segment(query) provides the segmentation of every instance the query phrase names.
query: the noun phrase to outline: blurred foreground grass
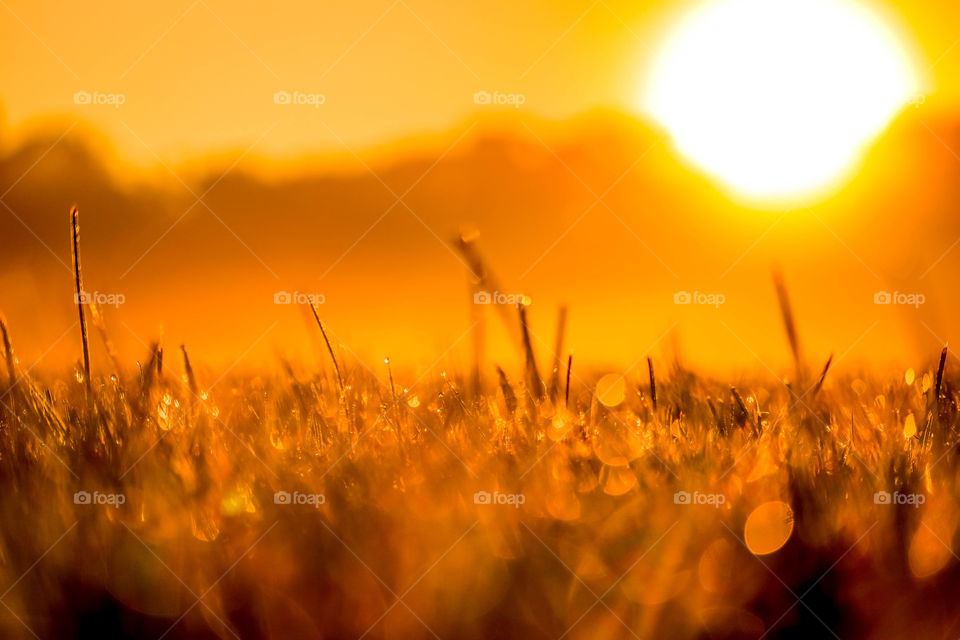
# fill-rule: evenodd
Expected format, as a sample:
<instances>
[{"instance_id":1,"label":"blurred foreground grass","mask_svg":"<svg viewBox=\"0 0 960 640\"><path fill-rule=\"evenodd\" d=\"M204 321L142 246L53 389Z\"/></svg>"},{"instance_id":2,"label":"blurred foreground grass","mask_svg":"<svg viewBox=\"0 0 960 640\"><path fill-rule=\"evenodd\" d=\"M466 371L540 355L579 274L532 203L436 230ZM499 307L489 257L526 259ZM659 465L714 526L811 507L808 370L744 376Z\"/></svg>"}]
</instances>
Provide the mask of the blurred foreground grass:
<instances>
[{"instance_id":1,"label":"blurred foreground grass","mask_svg":"<svg viewBox=\"0 0 960 640\"><path fill-rule=\"evenodd\" d=\"M936 366L888 379L829 378L823 383L783 384L769 376L729 383L701 377L677 364L657 374L655 403L647 379L585 377L568 398L506 377L476 386L455 374L399 375L395 386L354 363L344 363L342 392L335 375L296 370L284 363L261 375L207 376L159 362L158 349L142 370L87 380L82 373L50 380L26 375L10 354L0 416L0 636L11 638L108 637L165 638L758 638L763 637L956 638L960 624L953 594L960 585L956 381L949 369L939 386Z\"/></svg>"}]
</instances>

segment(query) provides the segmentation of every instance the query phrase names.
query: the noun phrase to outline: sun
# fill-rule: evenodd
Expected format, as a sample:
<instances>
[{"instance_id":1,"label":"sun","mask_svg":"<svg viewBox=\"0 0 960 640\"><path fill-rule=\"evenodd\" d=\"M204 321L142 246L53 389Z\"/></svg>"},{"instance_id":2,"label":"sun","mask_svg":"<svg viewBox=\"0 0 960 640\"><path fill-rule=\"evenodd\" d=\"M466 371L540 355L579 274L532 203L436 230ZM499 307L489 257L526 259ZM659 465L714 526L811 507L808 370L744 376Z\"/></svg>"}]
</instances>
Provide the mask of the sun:
<instances>
[{"instance_id":1,"label":"sun","mask_svg":"<svg viewBox=\"0 0 960 640\"><path fill-rule=\"evenodd\" d=\"M881 19L856 3L840 0L719 0L702 5L688 14L668 36L657 56L642 95L643 108L666 129L680 153L740 195L753 200L796 200L818 193L841 181L855 167L861 152L918 93L919 88L911 57L895 32Z\"/></svg>"}]
</instances>

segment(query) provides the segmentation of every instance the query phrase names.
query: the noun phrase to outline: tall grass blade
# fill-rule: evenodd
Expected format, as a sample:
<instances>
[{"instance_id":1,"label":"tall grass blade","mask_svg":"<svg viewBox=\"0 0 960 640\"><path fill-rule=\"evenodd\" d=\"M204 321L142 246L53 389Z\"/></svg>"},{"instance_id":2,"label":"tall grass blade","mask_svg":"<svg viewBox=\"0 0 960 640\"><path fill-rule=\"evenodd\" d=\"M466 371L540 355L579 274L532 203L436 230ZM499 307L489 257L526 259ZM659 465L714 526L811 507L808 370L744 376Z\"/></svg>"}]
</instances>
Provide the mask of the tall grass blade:
<instances>
[{"instance_id":1,"label":"tall grass blade","mask_svg":"<svg viewBox=\"0 0 960 640\"><path fill-rule=\"evenodd\" d=\"M558 315L556 337L554 349L553 353L554 357L554 364L552 370L549 387L549 398L555 402L559 389L562 363L561 354L563 350L567 316L567 307L563 305L559 308Z\"/></svg>"},{"instance_id":2,"label":"tall grass blade","mask_svg":"<svg viewBox=\"0 0 960 640\"><path fill-rule=\"evenodd\" d=\"M194 371L191 364L187 351L184 344L181 344L180 347L184 362L184 367L188 382L188 385L191 392L195 397L199 395L199 390Z\"/></svg>"},{"instance_id":3,"label":"tall grass blade","mask_svg":"<svg viewBox=\"0 0 960 640\"><path fill-rule=\"evenodd\" d=\"M341 400L344 398L345 390L345 386L338 363L324 327L317 310L316 304L311 301L310 306L311 310L323 337L334 367L338 384L339 396Z\"/></svg>"},{"instance_id":4,"label":"tall grass blade","mask_svg":"<svg viewBox=\"0 0 960 640\"><path fill-rule=\"evenodd\" d=\"M525 354L527 378L530 391L535 399L539 401L543 399L544 395L544 386L536 365L534 352L532 346L526 313L526 309L524 305L518 305L521 324L524 350Z\"/></svg>"},{"instance_id":5,"label":"tall grass blade","mask_svg":"<svg viewBox=\"0 0 960 640\"><path fill-rule=\"evenodd\" d=\"M657 411L657 393L655 376L653 363L652 362L652 358L647 357L648 369L649 375L650 393L653 410Z\"/></svg>"},{"instance_id":6,"label":"tall grass blade","mask_svg":"<svg viewBox=\"0 0 960 640\"><path fill-rule=\"evenodd\" d=\"M798 334L788 292L782 272L778 269L774 271L773 277L782 318L795 366L796 377L800 380L803 376L803 365Z\"/></svg>"},{"instance_id":7,"label":"tall grass blade","mask_svg":"<svg viewBox=\"0 0 960 640\"><path fill-rule=\"evenodd\" d=\"M944 346L941 352L936 379L935 391L938 404L939 404L941 398L942 384L946 358L948 351L948 347Z\"/></svg>"},{"instance_id":8,"label":"tall grass blade","mask_svg":"<svg viewBox=\"0 0 960 640\"><path fill-rule=\"evenodd\" d=\"M817 396L821 389L832 362L833 358L833 354L831 354L826 362L818 379L818 381L812 392L812 397L814 398Z\"/></svg>"},{"instance_id":9,"label":"tall grass blade","mask_svg":"<svg viewBox=\"0 0 960 640\"><path fill-rule=\"evenodd\" d=\"M516 410L518 404L516 396L507 378L505 373L501 367L497 365L496 369L497 369L501 390L504 396L505 403L507 408L511 413Z\"/></svg>"},{"instance_id":10,"label":"tall grass blade","mask_svg":"<svg viewBox=\"0 0 960 640\"><path fill-rule=\"evenodd\" d=\"M0 316L0 333L2 336L5 360L8 376L8 389L13 389L17 382L15 370L15 363L11 344L5 319Z\"/></svg>"},{"instance_id":11,"label":"tall grass blade","mask_svg":"<svg viewBox=\"0 0 960 640\"><path fill-rule=\"evenodd\" d=\"M70 210L71 220L72 249L75 280L76 300L79 316L79 320L81 332L84 368L84 378L86 386L90 389L90 364L88 340L88 335L84 310L84 305L86 297L82 284L79 237L79 209L74 205Z\"/></svg>"}]
</instances>

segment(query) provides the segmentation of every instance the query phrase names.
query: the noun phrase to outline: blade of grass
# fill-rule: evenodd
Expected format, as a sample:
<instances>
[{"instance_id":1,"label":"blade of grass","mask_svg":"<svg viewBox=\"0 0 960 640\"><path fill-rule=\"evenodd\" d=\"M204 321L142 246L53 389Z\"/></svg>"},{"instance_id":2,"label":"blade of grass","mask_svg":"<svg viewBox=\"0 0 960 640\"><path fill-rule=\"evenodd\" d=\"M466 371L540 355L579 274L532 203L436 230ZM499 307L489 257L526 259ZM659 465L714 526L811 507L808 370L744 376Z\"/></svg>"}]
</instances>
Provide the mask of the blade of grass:
<instances>
[{"instance_id":1,"label":"blade of grass","mask_svg":"<svg viewBox=\"0 0 960 640\"><path fill-rule=\"evenodd\" d=\"M778 268L774 272L773 277L782 318L795 365L795 374L799 382L803 375L803 365L798 334L788 292L782 272Z\"/></svg>"},{"instance_id":2,"label":"blade of grass","mask_svg":"<svg viewBox=\"0 0 960 640\"><path fill-rule=\"evenodd\" d=\"M828 358L818 379L818 381L812 393L812 398L815 398L821 389L827 374L832 362L833 354L831 354Z\"/></svg>"},{"instance_id":3,"label":"blade of grass","mask_svg":"<svg viewBox=\"0 0 960 640\"><path fill-rule=\"evenodd\" d=\"M945 363L948 351L948 347L946 345L942 350L940 356L938 369L936 379L936 387L935 387L937 402L940 403L944 367L945 369Z\"/></svg>"},{"instance_id":4,"label":"blade of grass","mask_svg":"<svg viewBox=\"0 0 960 640\"><path fill-rule=\"evenodd\" d=\"M4 318L0 316L0 333L2 333L2 338L6 365L8 376L8 384L4 393L0 400L9 396L9 408L14 420L17 414L16 407L17 402L15 390L18 380L16 376L15 363L11 344L6 323Z\"/></svg>"},{"instance_id":5,"label":"blade of grass","mask_svg":"<svg viewBox=\"0 0 960 640\"><path fill-rule=\"evenodd\" d=\"M189 389L195 397L199 394L199 390L194 371L191 364L187 351L184 344L181 344L180 347L184 362L184 368L187 376Z\"/></svg>"},{"instance_id":6,"label":"blade of grass","mask_svg":"<svg viewBox=\"0 0 960 640\"><path fill-rule=\"evenodd\" d=\"M84 366L84 378L86 386L90 389L90 363L88 341L88 337L84 307L86 296L83 289L79 245L79 209L74 205L70 210L71 220L72 250L75 280L76 300L78 309L81 334Z\"/></svg>"},{"instance_id":7,"label":"blade of grass","mask_svg":"<svg viewBox=\"0 0 960 640\"><path fill-rule=\"evenodd\" d=\"M653 410L657 411L657 404L656 383L653 363L651 358L647 357L649 375L650 385L650 392Z\"/></svg>"},{"instance_id":8,"label":"blade of grass","mask_svg":"<svg viewBox=\"0 0 960 640\"><path fill-rule=\"evenodd\" d=\"M562 353L566 326L567 312L567 307L562 305L559 309L558 314L556 338L554 350L554 364L552 370L548 394L552 402L555 401L559 390L560 374L562 363L560 354Z\"/></svg>"},{"instance_id":9,"label":"blade of grass","mask_svg":"<svg viewBox=\"0 0 960 640\"><path fill-rule=\"evenodd\" d=\"M532 346L526 313L526 308L523 304L519 304L518 307L520 316L522 332L524 350L526 358L526 366L528 381L528 385L533 396L538 401L542 400L544 395L544 386L536 365L535 358Z\"/></svg>"},{"instance_id":10,"label":"blade of grass","mask_svg":"<svg viewBox=\"0 0 960 640\"><path fill-rule=\"evenodd\" d=\"M0 333L2 333L2 338L9 383L8 388L11 389L16 385L17 380L15 370L13 352L5 319L0 316Z\"/></svg>"},{"instance_id":11,"label":"blade of grass","mask_svg":"<svg viewBox=\"0 0 960 640\"><path fill-rule=\"evenodd\" d=\"M323 337L334 367L337 380L340 399L343 400L345 392L345 387L339 366L334 353L323 324L319 316L315 303L311 302L310 305L311 310Z\"/></svg>"},{"instance_id":12,"label":"blade of grass","mask_svg":"<svg viewBox=\"0 0 960 640\"><path fill-rule=\"evenodd\" d=\"M507 378L505 373L500 366L496 366L497 370L502 393L503 393L506 406L511 413L516 410L518 404L516 396Z\"/></svg>"}]
</instances>

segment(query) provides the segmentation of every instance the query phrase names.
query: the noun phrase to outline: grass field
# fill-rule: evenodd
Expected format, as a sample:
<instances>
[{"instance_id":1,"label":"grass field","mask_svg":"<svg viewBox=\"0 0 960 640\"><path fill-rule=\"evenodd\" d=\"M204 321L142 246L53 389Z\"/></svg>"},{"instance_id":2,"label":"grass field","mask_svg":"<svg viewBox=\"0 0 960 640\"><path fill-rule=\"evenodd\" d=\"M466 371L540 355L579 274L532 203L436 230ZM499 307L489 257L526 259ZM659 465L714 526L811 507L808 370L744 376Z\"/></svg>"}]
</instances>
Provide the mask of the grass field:
<instances>
[{"instance_id":1,"label":"grass field","mask_svg":"<svg viewBox=\"0 0 960 640\"><path fill-rule=\"evenodd\" d=\"M262 376L200 376L182 356L154 354L140 369L88 379L83 372L47 379L22 371L7 340L0 446L0 568L2 637L477 638L758 638L762 637L947 638L960 632L953 593L958 584L957 533L956 377L936 364L889 379L812 376L788 386L767 375L729 385L671 364L616 381L576 375L565 400L564 373L545 385L529 375L489 376L478 384L454 373L399 374L394 385L342 355L336 367L299 371L284 363Z\"/></svg>"},{"instance_id":2,"label":"grass field","mask_svg":"<svg viewBox=\"0 0 960 640\"><path fill-rule=\"evenodd\" d=\"M124 366L110 345L102 315L82 294L78 216L73 210L73 255L82 358L69 374L35 374L17 361L11 328L0 321L4 375L0 379L0 627L3 637L258 638L904 638L950 638L960 634L960 618L951 595L960 582L956 553L958 524L957 377L946 348L925 367L891 376L832 374L832 357L814 374L803 360L786 287L778 276L775 283L794 370L788 383L768 371L731 382L703 377L675 360L616 375L577 371L558 357L545 378L537 368L524 306L504 312L516 326L526 367L510 374L478 364L470 371L371 369L335 340L311 306L327 360L309 367L280 361L258 375L195 369L185 347L170 355L156 342L135 369ZM91 367L90 327L99 335L105 356ZM464 247L478 274L485 272L476 254ZM556 343L563 344L563 312Z\"/></svg>"}]
</instances>

